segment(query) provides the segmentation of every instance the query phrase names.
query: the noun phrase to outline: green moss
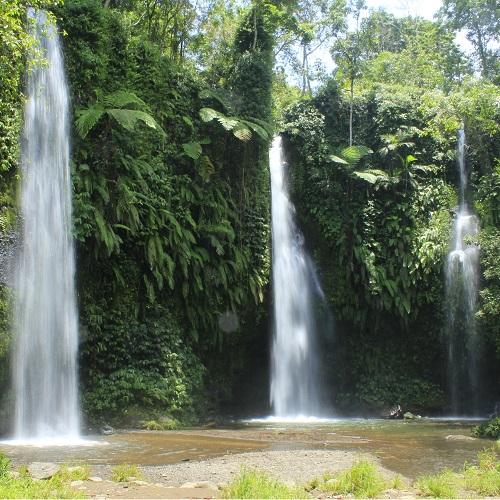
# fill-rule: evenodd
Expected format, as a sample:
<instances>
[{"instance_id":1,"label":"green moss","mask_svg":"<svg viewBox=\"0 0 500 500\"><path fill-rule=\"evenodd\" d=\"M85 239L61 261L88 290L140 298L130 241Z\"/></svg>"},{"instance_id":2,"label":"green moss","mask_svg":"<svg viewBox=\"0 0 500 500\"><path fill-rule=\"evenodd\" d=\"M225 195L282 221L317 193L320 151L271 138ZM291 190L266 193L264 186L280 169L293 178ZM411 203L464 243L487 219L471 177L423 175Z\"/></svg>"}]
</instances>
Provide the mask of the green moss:
<instances>
[{"instance_id":1,"label":"green moss","mask_svg":"<svg viewBox=\"0 0 500 500\"><path fill-rule=\"evenodd\" d=\"M272 478L266 474L253 470L242 469L241 473L222 491L222 498L243 499L252 499L256 498L265 499L285 499L308 498L309 496L304 489L291 487Z\"/></svg>"}]
</instances>

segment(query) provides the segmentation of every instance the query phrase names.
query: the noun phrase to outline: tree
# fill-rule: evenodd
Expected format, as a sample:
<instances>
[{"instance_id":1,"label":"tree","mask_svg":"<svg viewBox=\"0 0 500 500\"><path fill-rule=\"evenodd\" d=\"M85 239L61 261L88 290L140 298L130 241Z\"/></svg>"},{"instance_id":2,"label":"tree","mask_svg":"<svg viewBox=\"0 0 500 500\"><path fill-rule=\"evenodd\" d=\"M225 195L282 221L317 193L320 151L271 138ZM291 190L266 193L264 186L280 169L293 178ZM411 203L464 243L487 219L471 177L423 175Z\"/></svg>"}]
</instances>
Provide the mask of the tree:
<instances>
[{"instance_id":1,"label":"tree","mask_svg":"<svg viewBox=\"0 0 500 500\"><path fill-rule=\"evenodd\" d=\"M500 17L498 13L498 3L494 0L444 0L443 5L439 12L439 16L450 24L454 30L465 30L467 38L473 45L483 76L488 77L493 76L495 60L499 50L490 45L497 39L500 28Z\"/></svg>"},{"instance_id":2,"label":"tree","mask_svg":"<svg viewBox=\"0 0 500 500\"><path fill-rule=\"evenodd\" d=\"M349 89L350 102L349 123L349 146L353 146L353 113L354 91L354 82L360 76L363 61L362 57L363 53L362 47L363 43L360 34L360 18L362 11L366 8L364 0L353 0L350 6L350 10L355 22L355 28L354 32L347 32L343 38L338 40L334 45L332 49L332 54L344 80L348 81Z\"/></svg>"}]
</instances>

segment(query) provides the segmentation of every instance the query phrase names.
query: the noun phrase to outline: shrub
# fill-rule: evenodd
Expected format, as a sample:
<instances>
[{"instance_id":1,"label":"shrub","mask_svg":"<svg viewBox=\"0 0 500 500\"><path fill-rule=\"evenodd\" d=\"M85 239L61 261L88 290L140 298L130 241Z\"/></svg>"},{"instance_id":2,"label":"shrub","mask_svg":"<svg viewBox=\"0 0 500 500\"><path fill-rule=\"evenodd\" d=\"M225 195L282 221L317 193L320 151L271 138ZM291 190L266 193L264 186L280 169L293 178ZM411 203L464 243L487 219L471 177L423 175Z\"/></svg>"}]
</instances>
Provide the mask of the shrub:
<instances>
[{"instance_id":1,"label":"shrub","mask_svg":"<svg viewBox=\"0 0 500 500\"><path fill-rule=\"evenodd\" d=\"M243 499L252 499L256 498L265 499L285 499L308 498L308 494L301 488L290 487L274 479L263 473L257 471L242 469L239 475L222 491L222 498Z\"/></svg>"},{"instance_id":2,"label":"shrub","mask_svg":"<svg viewBox=\"0 0 500 500\"><path fill-rule=\"evenodd\" d=\"M500 417L496 417L473 428L472 430L472 434L477 437L486 438L500 439Z\"/></svg>"}]
</instances>

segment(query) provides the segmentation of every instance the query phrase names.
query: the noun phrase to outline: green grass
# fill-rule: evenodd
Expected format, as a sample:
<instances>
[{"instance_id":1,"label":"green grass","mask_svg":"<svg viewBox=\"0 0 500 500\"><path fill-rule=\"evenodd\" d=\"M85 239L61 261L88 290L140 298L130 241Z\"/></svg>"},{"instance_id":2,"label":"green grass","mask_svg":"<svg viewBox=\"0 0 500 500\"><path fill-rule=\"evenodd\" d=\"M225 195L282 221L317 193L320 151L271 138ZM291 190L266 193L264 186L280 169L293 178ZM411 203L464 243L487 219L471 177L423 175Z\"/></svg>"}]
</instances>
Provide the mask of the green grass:
<instances>
[{"instance_id":1,"label":"green grass","mask_svg":"<svg viewBox=\"0 0 500 500\"><path fill-rule=\"evenodd\" d=\"M128 464L120 464L122 465L117 465L112 468L112 480L118 482L124 482L128 481L130 477L134 477L138 479L142 477L142 475L138 469L137 466Z\"/></svg>"},{"instance_id":2,"label":"green grass","mask_svg":"<svg viewBox=\"0 0 500 500\"><path fill-rule=\"evenodd\" d=\"M90 466L86 465L62 465L58 473L63 479L67 481L84 480L88 480L91 473Z\"/></svg>"},{"instance_id":3,"label":"green grass","mask_svg":"<svg viewBox=\"0 0 500 500\"><path fill-rule=\"evenodd\" d=\"M0 498L5 499L24 498L29 499L38 498L42 499L49 498L72 499L77 498L85 498L84 493L72 489L69 484L72 479L71 474L63 470L57 472L51 479L39 481L32 480L27 472L26 468L20 468L20 477L13 477L11 474L11 467L10 462L4 455L0 453Z\"/></svg>"},{"instance_id":4,"label":"green grass","mask_svg":"<svg viewBox=\"0 0 500 500\"><path fill-rule=\"evenodd\" d=\"M404 480L401 475L398 474L389 482L390 488L394 489L401 490L405 489L406 485L406 484Z\"/></svg>"},{"instance_id":5,"label":"green grass","mask_svg":"<svg viewBox=\"0 0 500 500\"><path fill-rule=\"evenodd\" d=\"M500 496L500 464L496 451L492 449L490 450L484 450L477 455L477 465L465 464L464 468L462 473L454 473L450 470L446 470L437 474L423 477L417 480L415 485L424 496L428 496L436 498L451 498L459 496L474 497L488 496L492 497L496 497Z\"/></svg>"},{"instance_id":6,"label":"green grass","mask_svg":"<svg viewBox=\"0 0 500 500\"><path fill-rule=\"evenodd\" d=\"M495 450L484 450L478 454L478 465L476 466L466 464L464 468L464 485L466 490L472 491L482 496L500 496L500 464Z\"/></svg>"},{"instance_id":7,"label":"green grass","mask_svg":"<svg viewBox=\"0 0 500 500\"><path fill-rule=\"evenodd\" d=\"M222 491L222 498L241 499L286 499L309 498L308 494L304 489L296 487L290 487L285 484L278 481L264 473L254 470L242 469L238 476Z\"/></svg>"},{"instance_id":8,"label":"green grass","mask_svg":"<svg viewBox=\"0 0 500 500\"><path fill-rule=\"evenodd\" d=\"M322 480L317 482L315 489L340 495L351 494L358 498L373 498L378 496L391 486L383 478L374 464L366 460L359 460L350 468L344 471L332 478L328 475L323 476ZM309 486L313 485L310 482Z\"/></svg>"},{"instance_id":9,"label":"green grass","mask_svg":"<svg viewBox=\"0 0 500 500\"><path fill-rule=\"evenodd\" d=\"M151 420L143 422L143 428L147 430L158 431L176 430L180 428L180 425L178 421L174 419L170 419L163 421Z\"/></svg>"},{"instance_id":10,"label":"green grass","mask_svg":"<svg viewBox=\"0 0 500 500\"><path fill-rule=\"evenodd\" d=\"M449 470L446 470L434 475L423 476L416 481L415 486L418 488L422 495L435 498L455 498L458 496L459 486L459 481L456 474Z\"/></svg>"}]
</instances>

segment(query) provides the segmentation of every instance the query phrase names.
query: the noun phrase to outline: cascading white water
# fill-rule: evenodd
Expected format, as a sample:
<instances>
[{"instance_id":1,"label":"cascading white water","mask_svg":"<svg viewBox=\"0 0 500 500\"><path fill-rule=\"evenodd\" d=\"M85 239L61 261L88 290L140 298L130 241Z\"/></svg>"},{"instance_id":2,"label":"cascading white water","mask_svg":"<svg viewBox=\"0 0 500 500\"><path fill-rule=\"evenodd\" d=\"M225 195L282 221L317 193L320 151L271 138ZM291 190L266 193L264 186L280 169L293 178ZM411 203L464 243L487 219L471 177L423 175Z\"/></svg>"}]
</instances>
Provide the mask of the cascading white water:
<instances>
[{"instance_id":1,"label":"cascading white water","mask_svg":"<svg viewBox=\"0 0 500 500\"><path fill-rule=\"evenodd\" d=\"M275 329L272 347L271 400L275 416L283 418L295 418L316 416L321 412L320 391L318 372L318 358L316 346L316 328L312 306L314 293L322 294L313 266L304 248L304 239L294 222L294 207L289 198L287 187L281 137L275 137L270 152L272 213L274 325Z\"/></svg>"},{"instance_id":2,"label":"cascading white water","mask_svg":"<svg viewBox=\"0 0 500 500\"><path fill-rule=\"evenodd\" d=\"M45 12L30 10L28 14L33 35L40 45L47 63L33 68L28 73L28 96L25 109L24 135L22 146L22 177L21 196L22 240L15 281L16 294L14 314L15 347L13 355L13 371L15 398L14 438L19 441L62 440L75 441L79 435L79 417L77 383L77 364L78 332L74 277L75 269L72 233L72 192L69 159L69 102L60 43L56 28L47 18Z\"/></svg>"},{"instance_id":3,"label":"cascading white water","mask_svg":"<svg viewBox=\"0 0 500 500\"><path fill-rule=\"evenodd\" d=\"M465 161L465 131L460 129L458 141L458 163L460 178L460 197L458 210L453 228L452 247L448 255L446 270L446 291L449 376L450 394L453 414L475 413L477 409L477 400L479 392L478 379L478 347L475 317L478 290L479 270L479 247L469 240L478 235L479 225L477 217L469 211L466 200L467 176Z\"/></svg>"}]
</instances>

